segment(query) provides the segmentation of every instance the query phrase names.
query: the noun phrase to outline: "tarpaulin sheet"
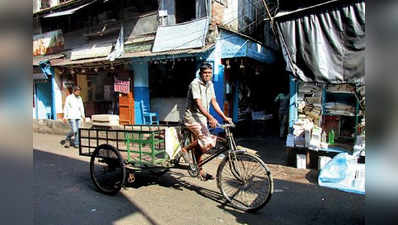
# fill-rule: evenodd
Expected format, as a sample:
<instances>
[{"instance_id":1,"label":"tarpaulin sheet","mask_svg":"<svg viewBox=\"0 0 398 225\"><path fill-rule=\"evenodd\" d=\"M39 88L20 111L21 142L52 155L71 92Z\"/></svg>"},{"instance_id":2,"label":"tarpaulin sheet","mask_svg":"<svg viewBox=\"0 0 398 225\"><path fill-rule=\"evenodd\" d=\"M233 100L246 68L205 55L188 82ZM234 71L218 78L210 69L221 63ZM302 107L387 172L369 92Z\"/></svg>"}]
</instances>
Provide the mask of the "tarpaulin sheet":
<instances>
[{"instance_id":1,"label":"tarpaulin sheet","mask_svg":"<svg viewBox=\"0 0 398 225\"><path fill-rule=\"evenodd\" d=\"M276 16L276 22L279 33L279 39L281 43L285 60L287 64L287 70L291 72L306 82L335 83L350 83L359 84L364 83L365 65L365 1L341 1L337 4L330 5L326 5L280 17ZM285 48L286 46L291 57L292 65L290 64L290 60ZM295 68L296 72L292 72L292 67Z\"/></svg>"},{"instance_id":2,"label":"tarpaulin sheet","mask_svg":"<svg viewBox=\"0 0 398 225\"><path fill-rule=\"evenodd\" d=\"M159 26L157 30L152 52L160 52L164 51L184 49L197 48L203 47L205 44L205 39L207 34L209 22L208 18L204 18L184 23L168 26Z\"/></svg>"}]
</instances>

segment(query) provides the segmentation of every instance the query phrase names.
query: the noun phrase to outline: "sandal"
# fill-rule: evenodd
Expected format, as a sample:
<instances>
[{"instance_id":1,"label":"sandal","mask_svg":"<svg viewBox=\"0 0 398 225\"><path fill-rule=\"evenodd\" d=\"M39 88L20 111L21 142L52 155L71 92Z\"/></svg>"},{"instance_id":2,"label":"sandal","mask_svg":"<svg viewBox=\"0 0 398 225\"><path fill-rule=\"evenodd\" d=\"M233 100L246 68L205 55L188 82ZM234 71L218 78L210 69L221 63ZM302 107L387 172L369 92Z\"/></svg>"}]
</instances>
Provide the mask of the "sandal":
<instances>
[{"instance_id":1,"label":"sandal","mask_svg":"<svg viewBox=\"0 0 398 225\"><path fill-rule=\"evenodd\" d=\"M202 175L200 172L199 177L202 181L213 180L214 178L211 174L204 172Z\"/></svg>"}]
</instances>

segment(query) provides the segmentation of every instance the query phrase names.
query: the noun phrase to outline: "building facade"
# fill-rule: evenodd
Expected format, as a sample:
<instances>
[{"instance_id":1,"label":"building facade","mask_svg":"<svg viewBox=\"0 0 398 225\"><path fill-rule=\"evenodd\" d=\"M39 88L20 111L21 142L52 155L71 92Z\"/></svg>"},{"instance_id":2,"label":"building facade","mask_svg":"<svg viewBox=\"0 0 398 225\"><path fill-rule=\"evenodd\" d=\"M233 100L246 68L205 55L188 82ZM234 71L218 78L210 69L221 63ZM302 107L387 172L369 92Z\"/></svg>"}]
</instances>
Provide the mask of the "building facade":
<instances>
[{"instance_id":1,"label":"building facade","mask_svg":"<svg viewBox=\"0 0 398 225\"><path fill-rule=\"evenodd\" d=\"M214 72L213 80L215 84L217 99L224 111L236 121L239 119L240 101L245 101L245 93L239 93L247 77L265 77L266 65L273 63L275 59L273 51L263 46L264 30L263 18L264 8L262 1L223 0L194 0L190 1L174 0L131 1L123 0L96 1L74 0L60 2L34 1L34 37L33 66L36 73L44 72L40 64L47 61L52 68L47 77L48 83L45 87L40 83L35 94L35 111L43 111L36 102L45 102L46 118L59 119L63 117L62 109L65 98L70 92L71 85L77 84L82 87L81 93L86 109L87 117L96 114L118 114L121 124L143 124L140 104L144 104L149 110L158 112L161 122L177 122L181 120L188 85L191 80L198 76L198 67L202 62L207 61L213 64ZM36 113L36 118L45 118L43 113ZM41 89L48 90L45 95Z\"/></svg>"}]
</instances>

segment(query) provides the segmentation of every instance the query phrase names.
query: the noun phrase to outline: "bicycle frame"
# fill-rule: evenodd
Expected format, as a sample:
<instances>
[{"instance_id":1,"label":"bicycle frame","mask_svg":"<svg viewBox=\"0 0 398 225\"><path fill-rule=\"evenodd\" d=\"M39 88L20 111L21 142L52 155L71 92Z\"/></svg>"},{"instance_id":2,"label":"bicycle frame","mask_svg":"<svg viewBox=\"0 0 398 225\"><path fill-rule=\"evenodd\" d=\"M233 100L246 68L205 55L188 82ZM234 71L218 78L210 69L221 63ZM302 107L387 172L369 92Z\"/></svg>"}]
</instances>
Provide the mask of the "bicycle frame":
<instances>
[{"instance_id":1,"label":"bicycle frame","mask_svg":"<svg viewBox=\"0 0 398 225\"><path fill-rule=\"evenodd\" d=\"M201 163L197 164L198 167L200 167L207 163L216 157L225 152L228 152L229 156L230 157L235 155L237 148L234 138L229 126L225 126L224 128L226 135L226 139L229 146L228 147L230 148L223 148L217 151L204 159L203 159Z\"/></svg>"}]
</instances>

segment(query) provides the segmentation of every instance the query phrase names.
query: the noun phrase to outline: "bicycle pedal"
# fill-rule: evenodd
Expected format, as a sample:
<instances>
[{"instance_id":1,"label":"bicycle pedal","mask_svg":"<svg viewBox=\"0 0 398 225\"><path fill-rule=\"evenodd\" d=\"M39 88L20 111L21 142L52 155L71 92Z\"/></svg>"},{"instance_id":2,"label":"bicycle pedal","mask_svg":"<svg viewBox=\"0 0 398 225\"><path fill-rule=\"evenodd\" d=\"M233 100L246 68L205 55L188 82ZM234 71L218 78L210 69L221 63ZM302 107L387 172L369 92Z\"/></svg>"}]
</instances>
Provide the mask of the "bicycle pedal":
<instances>
[{"instance_id":1,"label":"bicycle pedal","mask_svg":"<svg viewBox=\"0 0 398 225\"><path fill-rule=\"evenodd\" d=\"M190 169L192 172L196 172L197 171L196 167L192 166L194 165L189 165Z\"/></svg>"}]
</instances>

